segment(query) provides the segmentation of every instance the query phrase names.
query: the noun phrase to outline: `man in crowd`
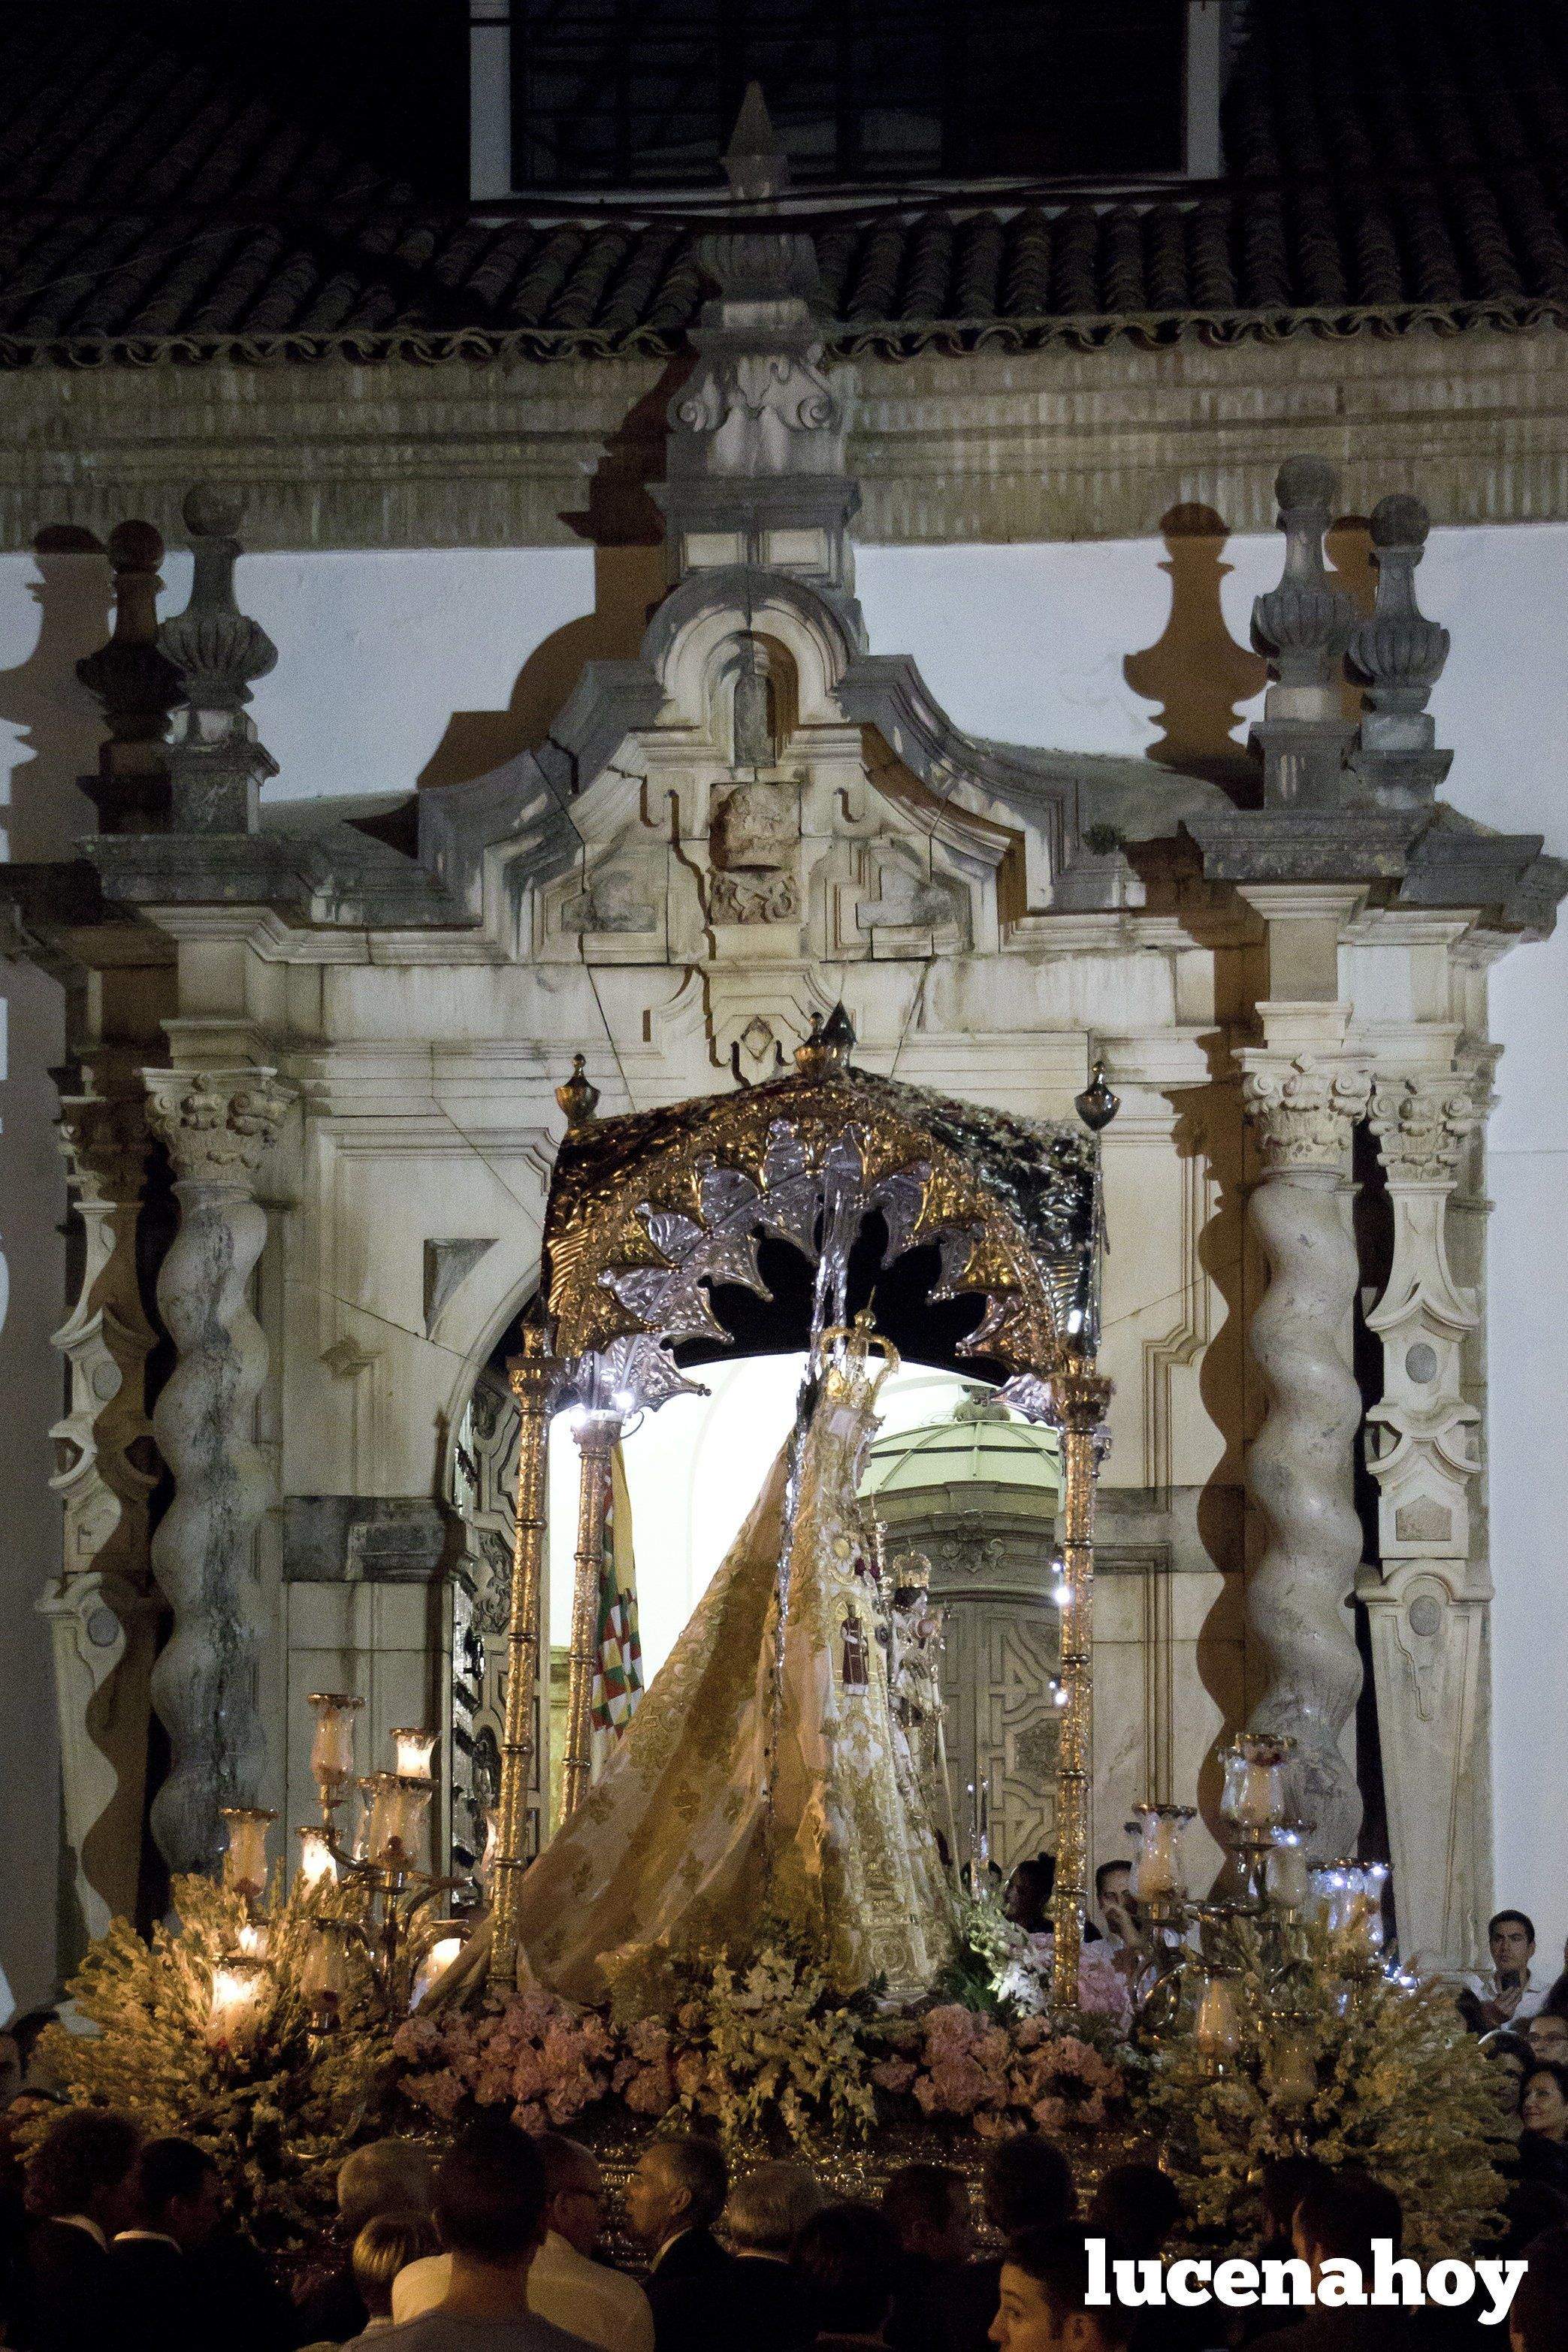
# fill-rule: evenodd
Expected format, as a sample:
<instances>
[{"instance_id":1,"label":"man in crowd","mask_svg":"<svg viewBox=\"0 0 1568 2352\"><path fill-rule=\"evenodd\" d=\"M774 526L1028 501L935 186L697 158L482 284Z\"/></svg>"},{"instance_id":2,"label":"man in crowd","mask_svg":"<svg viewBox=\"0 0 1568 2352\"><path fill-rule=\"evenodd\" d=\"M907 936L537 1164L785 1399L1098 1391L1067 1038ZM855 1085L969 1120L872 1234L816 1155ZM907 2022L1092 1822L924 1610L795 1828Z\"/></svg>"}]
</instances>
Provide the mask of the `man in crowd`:
<instances>
[{"instance_id":1,"label":"man in crowd","mask_svg":"<svg viewBox=\"0 0 1568 2352\"><path fill-rule=\"evenodd\" d=\"M1089 2308L1090 2266L1083 2231L1071 2225L1028 2230L1010 2243L1002 2261L998 2308L989 2329L989 2339L1003 2352L1123 2352L1128 2341L1127 2317L1115 2307Z\"/></svg>"},{"instance_id":2,"label":"man in crowd","mask_svg":"<svg viewBox=\"0 0 1568 2352\"><path fill-rule=\"evenodd\" d=\"M745 2342L751 2315L742 2305L735 2260L720 2247L713 2231L727 2200L728 2176L723 2155L715 2141L693 2135L654 2140L643 2153L628 2180L625 2211L630 2229L653 2255L646 2290L653 2312L655 2352L712 2352L729 2341Z\"/></svg>"},{"instance_id":3,"label":"man in crowd","mask_svg":"<svg viewBox=\"0 0 1568 2352\"><path fill-rule=\"evenodd\" d=\"M38 2217L30 2234L23 2291L26 2342L37 2352L76 2352L117 2336L120 2300L109 2247L115 2231L137 2221L135 2168L141 2136L130 2120L110 2112L82 2108L67 2111L50 2126L26 2163L26 2194L29 2210Z\"/></svg>"},{"instance_id":4,"label":"man in crowd","mask_svg":"<svg viewBox=\"0 0 1568 2352\"><path fill-rule=\"evenodd\" d=\"M811 2344L817 2324L809 2295L789 2259L800 2229L824 2206L824 2195L810 2167L797 2162L777 2161L758 2165L732 2187L724 2215L724 2230L733 2254L742 2307L747 2311L750 2352L794 2352Z\"/></svg>"},{"instance_id":5,"label":"man in crowd","mask_svg":"<svg viewBox=\"0 0 1568 2352\"><path fill-rule=\"evenodd\" d=\"M1375 2240L1389 2241L1394 2259L1399 2256L1403 2235L1403 2211L1397 2196L1357 2165L1324 2172L1306 2188L1296 2208L1292 2230L1293 2253L1308 2264L1314 2292L1322 2279L1324 2264L1332 2259L1355 2262L1365 2278L1373 2273ZM1267 2352L1435 2352L1451 2341L1451 2328L1421 2309L1367 2307L1324 2307L1293 2319L1289 2312L1281 2313L1281 2326L1260 2339Z\"/></svg>"},{"instance_id":6,"label":"man in crowd","mask_svg":"<svg viewBox=\"0 0 1568 2352\"><path fill-rule=\"evenodd\" d=\"M1132 1864L1126 1860L1117 1859L1100 1864L1095 1872L1095 1897L1107 1937L1116 1950L1141 1944L1143 1935L1142 1914L1132 1891Z\"/></svg>"},{"instance_id":7,"label":"man in crowd","mask_svg":"<svg viewBox=\"0 0 1568 2352\"><path fill-rule=\"evenodd\" d=\"M452 2263L445 2292L438 2305L415 2319L383 2331L378 2341L386 2352L582 2352L582 2342L528 2309L528 2274L544 2237L547 2191L544 2162L528 2136L508 2123L490 2121L474 2126L460 2137L435 2171L434 2200L436 2228Z\"/></svg>"},{"instance_id":8,"label":"man in crowd","mask_svg":"<svg viewBox=\"0 0 1568 2352\"><path fill-rule=\"evenodd\" d=\"M121 2318L116 2339L122 2347L145 2347L145 2352L193 2352L223 2334L219 2315L208 2309L190 2258L210 2244L223 2220L224 2205L220 2176L211 2157L189 2140L168 2136L143 2147L134 2170L134 2220L115 2236L110 2252Z\"/></svg>"},{"instance_id":9,"label":"man in crowd","mask_svg":"<svg viewBox=\"0 0 1568 2352\"><path fill-rule=\"evenodd\" d=\"M1075 2210L1075 2189L1071 2163L1056 2144L1040 2134L1022 2133L994 2142L986 2154L982 2174L982 2204L987 2221L1005 2243L1026 2229L1053 2226L1072 2219Z\"/></svg>"},{"instance_id":10,"label":"man in crowd","mask_svg":"<svg viewBox=\"0 0 1568 2352\"><path fill-rule=\"evenodd\" d=\"M1533 2240L1526 2250L1529 2266L1510 2310L1510 2352L1560 2352L1568 2339L1568 2226L1552 2228Z\"/></svg>"},{"instance_id":11,"label":"man in crowd","mask_svg":"<svg viewBox=\"0 0 1568 2352\"><path fill-rule=\"evenodd\" d=\"M1521 2026L1539 2012L1546 2000L1546 1989L1534 1986L1531 1980L1531 1964L1536 1949L1535 1927L1529 1916L1517 1909L1504 1908L1490 1918L1488 1932L1493 1971L1491 1979L1472 1979L1460 1993L1458 2006L1471 2030L1483 2032L1510 2022Z\"/></svg>"},{"instance_id":12,"label":"man in crowd","mask_svg":"<svg viewBox=\"0 0 1568 2352\"><path fill-rule=\"evenodd\" d=\"M827 2206L804 2226L796 2243L795 2262L817 2314L816 2352L862 2352L862 2347L886 2346L890 2340L886 2328L892 2307L898 2260L897 2240L884 2215L870 2205L845 2203Z\"/></svg>"},{"instance_id":13,"label":"man in crowd","mask_svg":"<svg viewBox=\"0 0 1568 2352\"><path fill-rule=\"evenodd\" d=\"M1558 2063L1568 2063L1568 2016L1542 2009L1531 2017L1525 2029L1525 2035L1532 2058L1538 2062L1548 2061Z\"/></svg>"},{"instance_id":14,"label":"man in crowd","mask_svg":"<svg viewBox=\"0 0 1568 2352\"><path fill-rule=\"evenodd\" d=\"M545 2235L528 2274L528 2310L602 2352L653 2352L654 2326L648 2297L635 2281L593 2259L601 2224L604 2199L602 2174L597 2160L586 2147L560 2134L542 2133L533 2142L543 2164L546 2188ZM400 2324L439 2306L449 2289L453 2259L445 2252L410 2263L392 2284L392 2319Z\"/></svg>"},{"instance_id":15,"label":"man in crowd","mask_svg":"<svg viewBox=\"0 0 1568 2352\"><path fill-rule=\"evenodd\" d=\"M968 2182L960 2171L942 2164L919 2163L904 2166L889 2177L882 2204L899 2247L899 2268L886 2339L900 2352L983 2352L995 2306L995 2279L989 2265L975 2263Z\"/></svg>"},{"instance_id":16,"label":"man in crowd","mask_svg":"<svg viewBox=\"0 0 1568 2352\"><path fill-rule=\"evenodd\" d=\"M433 2162L427 2150L410 2139L389 2137L366 2144L344 2158L337 2173L336 2196L346 2249L325 2273L309 2278L299 2295L298 2340L346 2342L362 2331L369 2316L354 2280L348 2250L369 2221L392 2212L430 2212L433 2189Z\"/></svg>"}]
</instances>

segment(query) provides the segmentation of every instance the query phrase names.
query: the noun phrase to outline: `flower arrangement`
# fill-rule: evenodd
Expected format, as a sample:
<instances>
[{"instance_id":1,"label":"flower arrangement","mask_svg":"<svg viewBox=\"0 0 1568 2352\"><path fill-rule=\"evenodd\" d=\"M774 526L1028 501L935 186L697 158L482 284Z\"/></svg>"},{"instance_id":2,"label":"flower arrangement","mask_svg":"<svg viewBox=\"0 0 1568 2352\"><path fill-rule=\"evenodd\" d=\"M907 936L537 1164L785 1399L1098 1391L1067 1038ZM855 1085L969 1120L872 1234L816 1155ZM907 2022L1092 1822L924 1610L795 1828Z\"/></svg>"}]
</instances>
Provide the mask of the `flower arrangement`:
<instances>
[{"instance_id":1,"label":"flower arrangement","mask_svg":"<svg viewBox=\"0 0 1568 2352\"><path fill-rule=\"evenodd\" d=\"M1034 2126L1052 2133L1102 2125L1124 2095L1124 2077L1116 2063L1077 2035L1057 2032L1038 2014L1009 2021L959 2003L946 2003L911 2021L899 2038L904 2047L872 2067L873 2080L887 2094L910 2096L927 2119L965 2121L982 2137L995 2137Z\"/></svg>"},{"instance_id":2,"label":"flower arrangement","mask_svg":"<svg viewBox=\"0 0 1568 2352\"><path fill-rule=\"evenodd\" d=\"M86 2034L53 2025L42 2039L41 2054L53 2082L76 2104L107 2104L131 2116L149 2134L188 2137L213 2156L237 2213L274 2244L318 2229L332 2210L336 2168L349 2147L386 2129L394 2107L392 2021L382 2009L372 1973L350 1946L336 2024L322 2034L300 1988L304 1962L314 1923L330 1905L327 1893L277 1889L257 1916L236 1893L195 1875L175 1879L172 1892L177 1925L157 1927L149 1943L121 1919L90 1948L69 1990ZM228 2018L214 2014L214 1979L246 1949L255 1954L254 1993Z\"/></svg>"},{"instance_id":3,"label":"flower arrangement","mask_svg":"<svg viewBox=\"0 0 1568 2352\"><path fill-rule=\"evenodd\" d=\"M1242 2230L1263 2164L1286 2154L1311 2154L1332 2167L1360 2163L1399 2196L1406 2219L1406 2252L1427 2262L1483 2234L1505 2191L1495 2159L1507 2147L1494 2079L1442 1986L1420 1984L1375 1967L1347 1978L1342 1951L1322 1929L1302 1930L1302 1955L1282 1993L1264 1971L1256 1929L1234 1930L1225 1959L1235 1970L1240 2046L1218 2067L1183 2024L1145 2052L1137 2099L1164 2144L1164 2158L1198 2229Z\"/></svg>"},{"instance_id":4,"label":"flower arrangement","mask_svg":"<svg viewBox=\"0 0 1568 2352\"><path fill-rule=\"evenodd\" d=\"M400 2079L402 2095L430 2116L450 2125L470 2101L479 2107L506 2106L516 2124L529 2131L562 2127L610 2093L617 2048L609 2023L595 2012L582 2011L535 1986L509 1995L489 1999L476 2014L452 2008L432 2018L416 2014L402 2024L392 2040L393 2055L407 2068Z\"/></svg>"}]
</instances>

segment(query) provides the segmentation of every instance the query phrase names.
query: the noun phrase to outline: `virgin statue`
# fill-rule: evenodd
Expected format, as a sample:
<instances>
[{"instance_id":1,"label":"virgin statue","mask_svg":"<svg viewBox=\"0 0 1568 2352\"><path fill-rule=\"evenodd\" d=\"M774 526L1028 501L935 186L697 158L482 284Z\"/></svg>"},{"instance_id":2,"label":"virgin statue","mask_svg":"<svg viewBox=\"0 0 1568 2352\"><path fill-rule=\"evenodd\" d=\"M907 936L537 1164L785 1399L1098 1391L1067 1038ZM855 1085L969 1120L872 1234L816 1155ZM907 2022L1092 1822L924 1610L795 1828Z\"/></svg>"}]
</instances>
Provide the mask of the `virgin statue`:
<instances>
[{"instance_id":1,"label":"virgin statue","mask_svg":"<svg viewBox=\"0 0 1568 2352\"><path fill-rule=\"evenodd\" d=\"M883 1381L898 1359L862 1318L823 1332L810 1358L794 1427L751 1512L596 1785L531 1866L522 1883L521 1939L534 1973L549 1987L584 2002L602 1999L642 1957L786 1939L808 1953L845 1996L882 1981L892 1998L925 1991L949 1956L953 1913L922 1776L889 1679L893 1611L876 1525L857 1494Z\"/></svg>"}]
</instances>

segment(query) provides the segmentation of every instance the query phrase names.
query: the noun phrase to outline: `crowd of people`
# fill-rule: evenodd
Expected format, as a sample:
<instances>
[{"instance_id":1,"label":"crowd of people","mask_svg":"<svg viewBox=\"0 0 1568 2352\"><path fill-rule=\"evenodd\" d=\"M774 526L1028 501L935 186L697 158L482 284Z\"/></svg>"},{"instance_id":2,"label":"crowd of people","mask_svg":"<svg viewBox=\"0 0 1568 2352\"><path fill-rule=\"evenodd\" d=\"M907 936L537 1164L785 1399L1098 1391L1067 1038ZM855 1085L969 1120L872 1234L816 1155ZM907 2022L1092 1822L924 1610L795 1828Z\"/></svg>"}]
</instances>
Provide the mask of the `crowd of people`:
<instances>
[{"instance_id":1,"label":"crowd of people","mask_svg":"<svg viewBox=\"0 0 1568 2352\"><path fill-rule=\"evenodd\" d=\"M104 2109L68 2109L54 2118L5 2191L5 2342L38 2352L295 2352L352 2344L387 2352L1228 2352L1274 2337L1270 2352L1455 2352L1490 2341L1512 2352L1562 2352L1568 2340L1568 2197L1538 2179L1515 2184L1500 2252L1529 2260L1502 2331L1483 2332L1475 2315L1426 2311L1168 2308L1100 2302L1092 2253L1139 2263L1145 2289L1183 2225L1171 2179L1150 2163L1108 2169L1081 2210L1070 2161L1048 2137L1031 2133L992 2144L982 2168L978 2228L967 2174L941 2162L910 2163L892 2173L877 2201L842 2200L800 2161L764 2162L733 2179L716 2141L695 2135L658 2137L647 2144L626 2182L622 2225L641 2253L634 2267L607 2258L606 2181L591 2151L560 2134L528 2135L501 2118L471 2126L439 2160L418 2143L389 2139L353 2151L340 2167L334 2249L284 2289L255 2247L228 2223L213 2159L182 2138L141 2139L132 2123ZM1371 2264L1376 2239L1398 2250L1404 2223L1397 2199L1368 2176L1291 2157L1271 2166L1261 2185L1270 2251L1296 2260L1314 2283L1334 2260Z\"/></svg>"}]
</instances>

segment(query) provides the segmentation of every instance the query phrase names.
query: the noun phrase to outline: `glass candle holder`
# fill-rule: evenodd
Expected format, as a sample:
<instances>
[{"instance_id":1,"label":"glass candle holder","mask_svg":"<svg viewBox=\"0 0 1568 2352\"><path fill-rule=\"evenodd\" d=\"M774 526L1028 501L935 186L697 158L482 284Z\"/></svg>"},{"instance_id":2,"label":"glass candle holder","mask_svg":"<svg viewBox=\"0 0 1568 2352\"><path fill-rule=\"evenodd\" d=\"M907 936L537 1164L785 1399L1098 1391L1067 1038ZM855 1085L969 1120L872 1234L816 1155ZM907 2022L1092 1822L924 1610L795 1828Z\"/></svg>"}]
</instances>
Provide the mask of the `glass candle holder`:
<instances>
[{"instance_id":1,"label":"glass candle holder","mask_svg":"<svg viewBox=\"0 0 1568 2352\"><path fill-rule=\"evenodd\" d=\"M394 1773L384 1771L361 1777L357 1783L365 1809L361 1835L364 1858L382 1868L395 1864L402 1849L402 1785Z\"/></svg>"},{"instance_id":2,"label":"glass candle holder","mask_svg":"<svg viewBox=\"0 0 1568 2352\"><path fill-rule=\"evenodd\" d=\"M1265 2071L1265 2083L1271 2097L1285 2106L1302 2106L1315 2096L1318 2088L1316 2066L1310 2036L1300 2027L1288 2026L1281 2032L1270 2047Z\"/></svg>"},{"instance_id":3,"label":"glass candle holder","mask_svg":"<svg viewBox=\"0 0 1568 2352\"><path fill-rule=\"evenodd\" d=\"M417 2009L429 1992L458 1958L466 1939L466 1930L462 1922L445 1921L441 1923L435 1938L422 1956L411 1986L410 2009Z\"/></svg>"},{"instance_id":4,"label":"glass candle holder","mask_svg":"<svg viewBox=\"0 0 1568 2352\"><path fill-rule=\"evenodd\" d=\"M1343 1860L1313 1867L1311 1873L1312 1904L1317 1921L1333 1936L1343 1936L1350 1920L1357 1879L1356 1864Z\"/></svg>"},{"instance_id":5,"label":"glass candle holder","mask_svg":"<svg viewBox=\"0 0 1568 2352\"><path fill-rule=\"evenodd\" d=\"M1311 1874L1307 1853L1310 1832L1304 1824L1286 1822L1275 1829L1265 1868L1265 1891L1269 1899L1283 1909L1298 1913L1306 1910L1311 1899Z\"/></svg>"},{"instance_id":6,"label":"glass candle holder","mask_svg":"<svg viewBox=\"0 0 1568 2352\"><path fill-rule=\"evenodd\" d=\"M1198 2001L1194 2034L1199 2053L1213 2064L1219 2067L1234 2058L1240 2048L1242 2036L1236 1979L1225 1971L1212 1970L1206 1974Z\"/></svg>"},{"instance_id":7,"label":"glass candle holder","mask_svg":"<svg viewBox=\"0 0 1568 2352\"><path fill-rule=\"evenodd\" d=\"M277 1817L276 1812L258 1808L227 1807L221 1809L221 1816L227 1827L227 1845L224 1859L224 1882L229 1888L251 1900L259 1900L265 1893L267 1877L267 1832Z\"/></svg>"},{"instance_id":8,"label":"glass candle holder","mask_svg":"<svg viewBox=\"0 0 1568 2352\"><path fill-rule=\"evenodd\" d=\"M246 2047L254 2036L260 2022L267 1979L263 1961L237 1951L227 1955L214 1967L211 1989L208 2035L213 2045L233 2051Z\"/></svg>"},{"instance_id":9,"label":"glass candle holder","mask_svg":"<svg viewBox=\"0 0 1568 2352\"><path fill-rule=\"evenodd\" d=\"M400 1779L429 1781L432 1777L434 1753L439 1735L418 1728L394 1728L392 1734L394 1748L393 1769Z\"/></svg>"},{"instance_id":10,"label":"glass candle holder","mask_svg":"<svg viewBox=\"0 0 1568 2352\"><path fill-rule=\"evenodd\" d=\"M1232 1830L1244 1837L1262 1838L1283 1822L1286 1816L1282 1768L1294 1745L1287 1738L1265 1733L1243 1733L1223 1752L1224 1776L1219 1809L1222 1818Z\"/></svg>"},{"instance_id":11,"label":"glass candle holder","mask_svg":"<svg viewBox=\"0 0 1568 2352\"><path fill-rule=\"evenodd\" d=\"M1388 1865L1379 1863L1359 1864L1350 1894L1346 1932L1363 1957L1373 1960L1382 1953L1385 1940L1384 1900L1390 1874Z\"/></svg>"},{"instance_id":12,"label":"glass candle holder","mask_svg":"<svg viewBox=\"0 0 1568 2352\"><path fill-rule=\"evenodd\" d=\"M363 1705L362 1699L345 1693L312 1693L308 1701L317 1717L310 1758L310 1770L326 1801L340 1802L354 1775L354 1715Z\"/></svg>"},{"instance_id":13,"label":"glass candle holder","mask_svg":"<svg viewBox=\"0 0 1568 2352\"><path fill-rule=\"evenodd\" d=\"M1133 1891L1138 1901L1147 1904L1181 1903L1187 1892L1182 1842L1187 1825L1195 1816L1193 1808L1172 1805L1142 1804L1134 1808L1134 1820L1138 1846L1134 1861Z\"/></svg>"},{"instance_id":14,"label":"glass candle holder","mask_svg":"<svg viewBox=\"0 0 1568 2352\"><path fill-rule=\"evenodd\" d=\"M348 1989L348 1961L345 1930L340 1923L328 1920L314 1921L298 1977L300 1994L319 2021L330 2021L339 2012Z\"/></svg>"},{"instance_id":15,"label":"glass candle holder","mask_svg":"<svg viewBox=\"0 0 1568 2352\"><path fill-rule=\"evenodd\" d=\"M327 1831L319 1826L307 1824L297 1832L299 1842L299 1870L308 1886L314 1888L324 1884L337 1885L339 1876L338 1865L332 1853Z\"/></svg>"},{"instance_id":16,"label":"glass candle holder","mask_svg":"<svg viewBox=\"0 0 1568 2352\"><path fill-rule=\"evenodd\" d=\"M428 1821L434 1790L431 1781L401 1778L398 1781L399 1797L397 1817L398 1856L404 1867L416 1866L424 1851Z\"/></svg>"}]
</instances>

